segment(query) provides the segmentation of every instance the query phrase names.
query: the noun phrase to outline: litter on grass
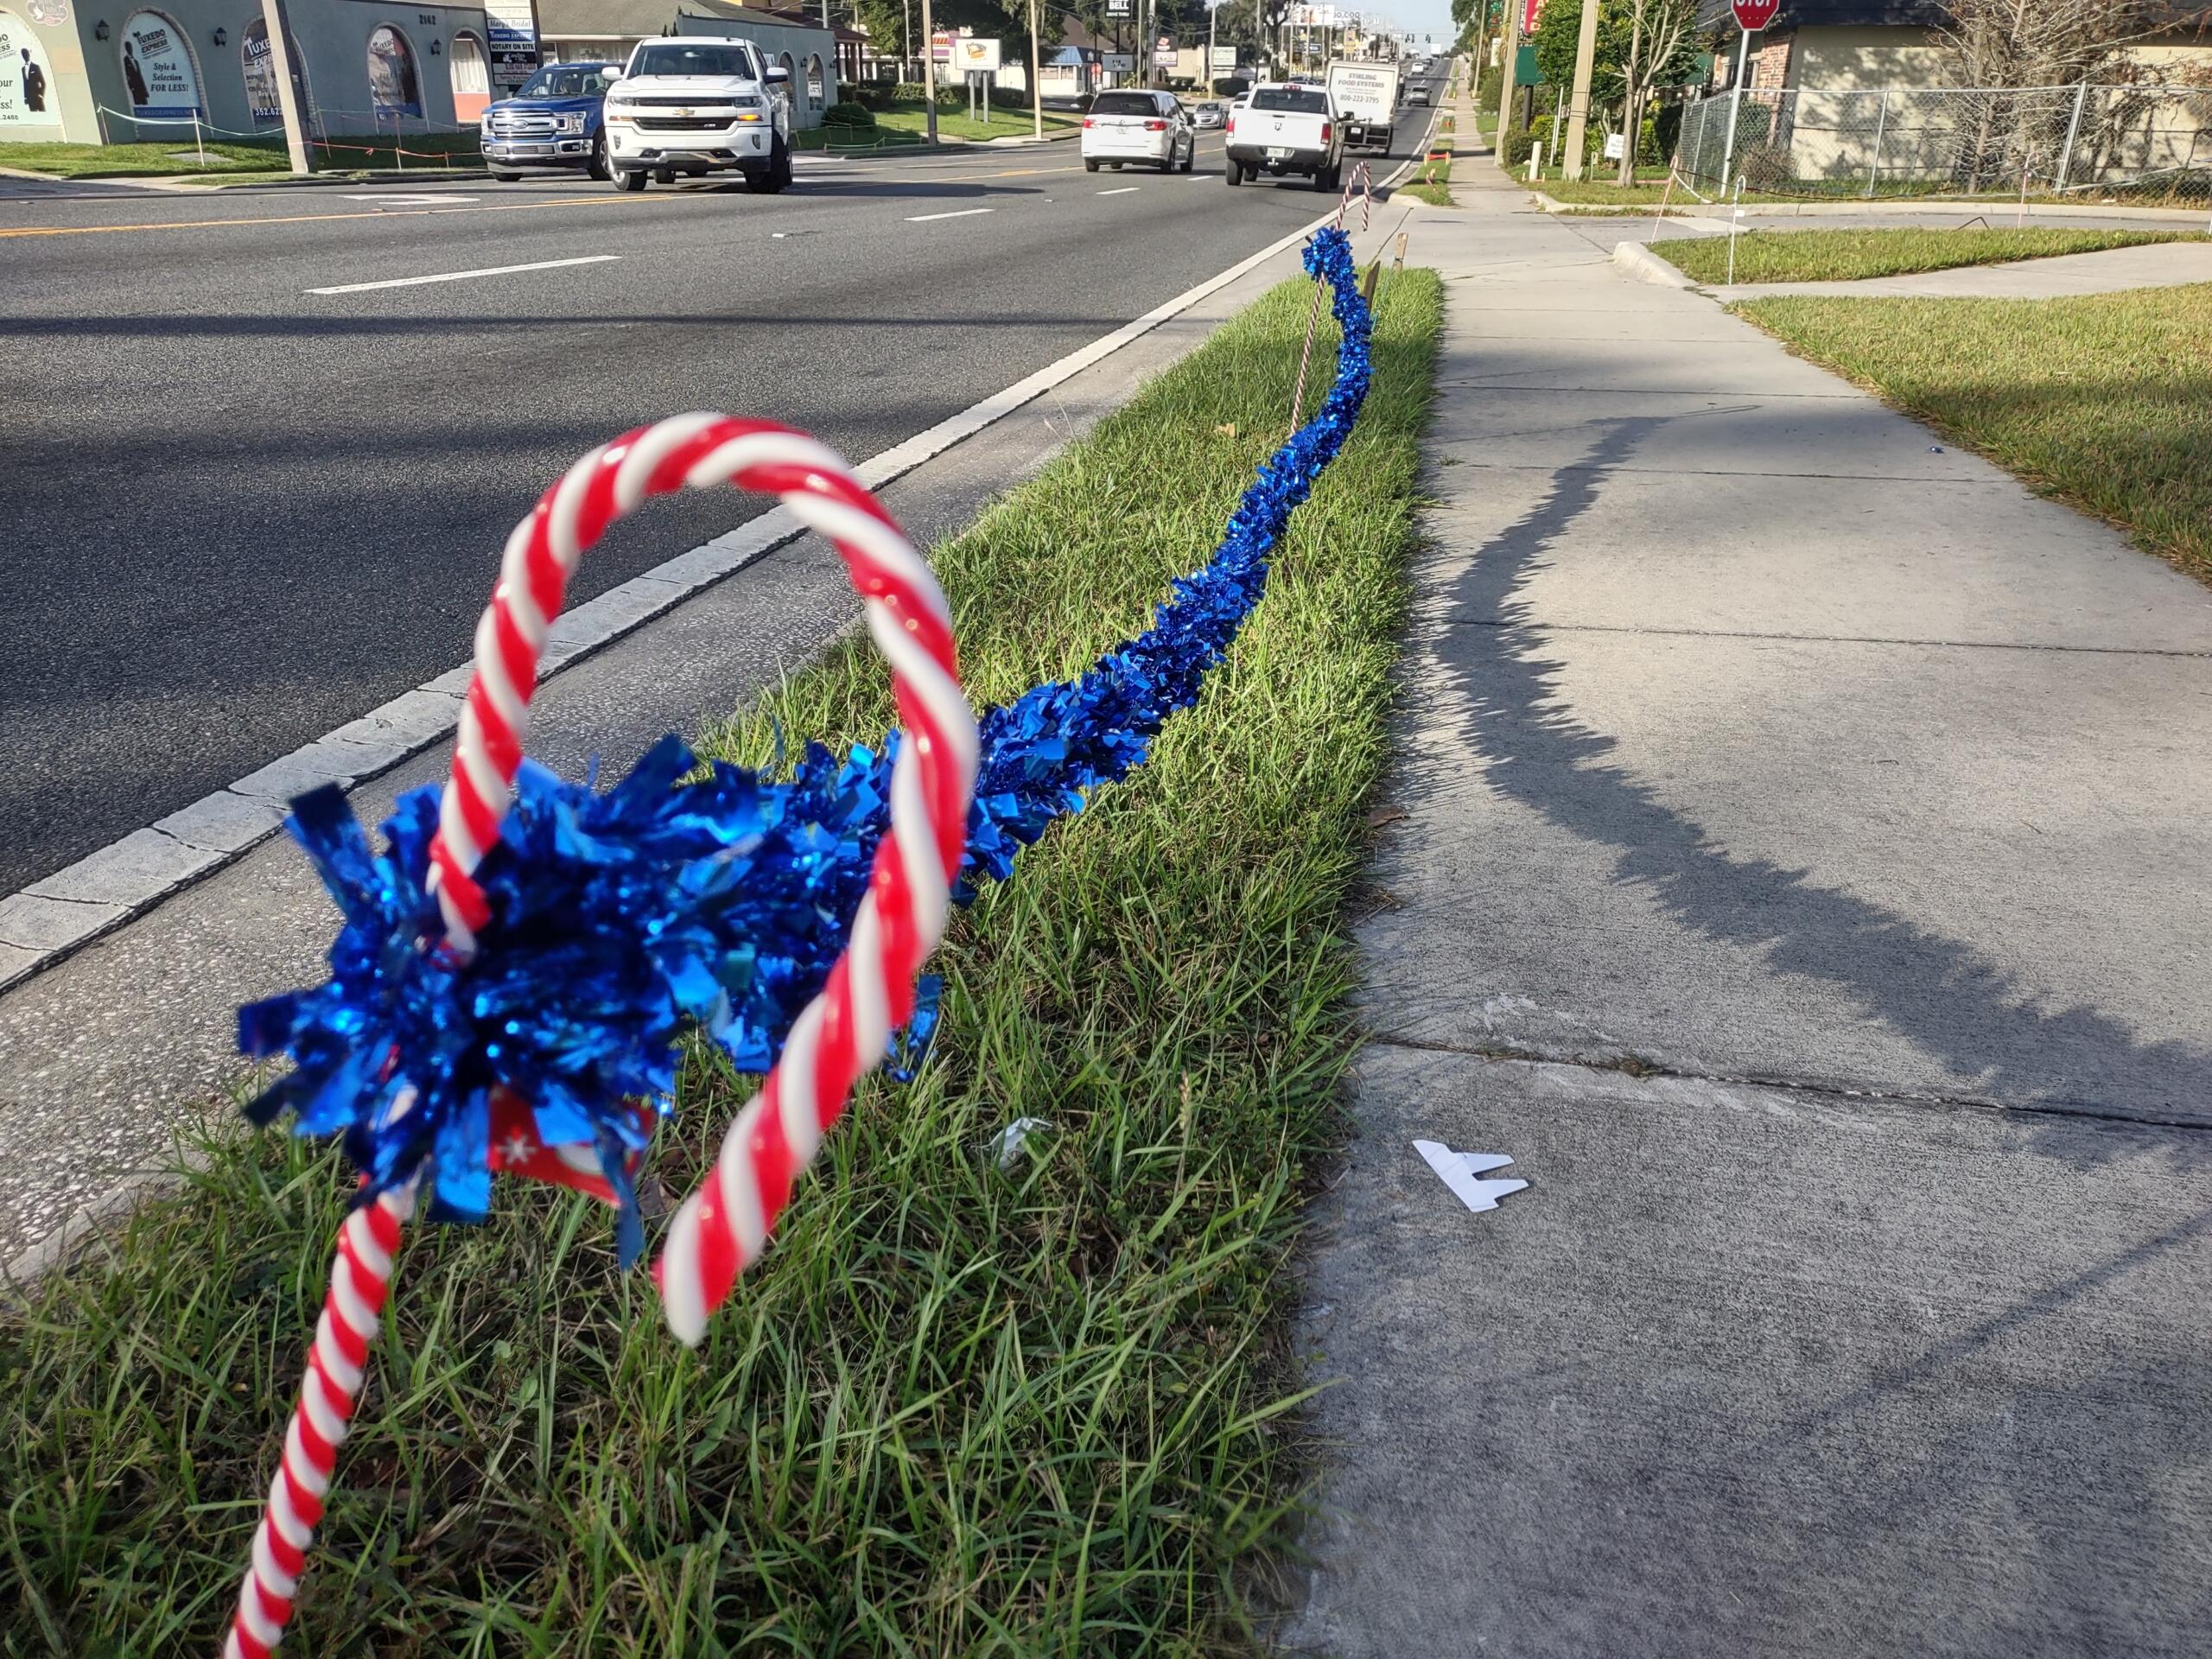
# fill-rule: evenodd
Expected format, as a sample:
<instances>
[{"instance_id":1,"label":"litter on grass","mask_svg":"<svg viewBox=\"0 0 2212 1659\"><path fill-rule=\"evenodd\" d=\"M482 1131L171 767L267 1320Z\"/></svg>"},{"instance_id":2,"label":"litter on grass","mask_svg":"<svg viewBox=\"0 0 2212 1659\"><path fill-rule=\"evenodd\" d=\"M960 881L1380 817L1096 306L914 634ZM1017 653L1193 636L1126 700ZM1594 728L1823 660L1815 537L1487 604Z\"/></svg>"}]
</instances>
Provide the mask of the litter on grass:
<instances>
[{"instance_id":1,"label":"litter on grass","mask_svg":"<svg viewBox=\"0 0 2212 1659\"><path fill-rule=\"evenodd\" d=\"M1038 1130L1049 1130L1053 1125L1039 1118L1024 1116L1013 1121L997 1132L987 1144L986 1149L995 1159L1000 1170L1011 1170L1019 1160L1031 1135Z\"/></svg>"}]
</instances>

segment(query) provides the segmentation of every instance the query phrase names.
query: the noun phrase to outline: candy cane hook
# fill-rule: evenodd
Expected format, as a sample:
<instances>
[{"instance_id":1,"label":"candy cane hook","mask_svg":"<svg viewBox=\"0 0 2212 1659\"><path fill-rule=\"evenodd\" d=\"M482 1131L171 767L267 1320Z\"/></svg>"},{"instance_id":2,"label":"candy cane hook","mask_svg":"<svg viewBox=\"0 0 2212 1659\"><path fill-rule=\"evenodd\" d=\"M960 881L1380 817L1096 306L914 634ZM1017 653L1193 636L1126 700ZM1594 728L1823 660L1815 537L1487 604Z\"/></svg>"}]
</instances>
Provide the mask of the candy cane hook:
<instances>
[{"instance_id":1,"label":"candy cane hook","mask_svg":"<svg viewBox=\"0 0 2212 1659\"><path fill-rule=\"evenodd\" d=\"M912 1012L913 972L942 933L951 880L961 864L977 751L975 721L958 683L948 607L927 563L841 458L806 435L772 423L695 413L636 429L582 457L507 538L499 582L475 632L474 664L430 854L430 881L447 931L441 947L467 961L491 913L474 874L499 835L523 754L539 662L569 575L608 526L652 496L723 482L781 497L797 516L834 542L863 601L871 636L891 664L906 734L893 775L893 834L883 844L848 949L830 979L846 1017L834 1029L855 1055L855 1077ZM266 1659L281 1640L388 1293L393 1258L416 1196L411 1183L355 1211L341 1228L324 1311L224 1651L227 1659ZM800 1017L812 1041L821 1041L828 991ZM815 1139L791 1141L793 1173L811 1155ZM842 1075L834 1053L817 1075Z\"/></svg>"}]
</instances>

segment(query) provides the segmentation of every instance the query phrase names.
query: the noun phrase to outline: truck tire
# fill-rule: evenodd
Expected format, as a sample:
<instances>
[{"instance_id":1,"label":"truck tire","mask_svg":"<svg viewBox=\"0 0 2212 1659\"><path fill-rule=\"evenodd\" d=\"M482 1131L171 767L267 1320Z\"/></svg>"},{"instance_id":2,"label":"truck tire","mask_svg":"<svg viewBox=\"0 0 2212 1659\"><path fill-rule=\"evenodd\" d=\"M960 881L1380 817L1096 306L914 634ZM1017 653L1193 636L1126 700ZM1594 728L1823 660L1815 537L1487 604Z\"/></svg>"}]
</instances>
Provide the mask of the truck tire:
<instances>
[{"instance_id":1,"label":"truck tire","mask_svg":"<svg viewBox=\"0 0 2212 1659\"><path fill-rule=\"evenodd\" d=\"M1240 186L1245 181L1243 167L1235 159L1228 159L1225 163L1224 175L1228 185L1233 188Z\"/></svg>"},{"instance_id":2,"label":"truck tire","mask_svg":"<svg viewBox=\"0 0 2212 1659\"><path fill-rule=\"evenodd\" d=\"M753 194L777 194L791 183L792 179L792 164L787 146L779 138L772 144L770 167L764 172L746 174L745 178L747 188Z\"/></svg>"},{"instance_id":3,"label":"truck tire","mask_svg":"<svg viewBox=\"0 0 2212 1659\"><path fill-rule=\"evenodd\" d=\"M496 181L505 183L521 181L522 175L512 172L502 172L493 171L490 176Z\"/></svg>"},{"instance_id":4,"label":"truck tire","mask_svg":"<svg viewBox=\"0 0 2212 1659\"><path fill-rule=\"evenodd\" d=\"M1100 170L1100 163L1096 160L1086 159L1084 163L1086 171L1095 174Z\"/></svg>"},{"instance_id":5,"label":"truck tire","mask_svg":"<svg viewBox=\"0 0 2212 1659\"><path fill-rule=\"evenodd\" d=\"M588 177L596 181L607 181L612 175L607 158L605 136L603 131L595 137L588 169Z\"/></svg>"},{"instance_id":6,"label":"truck tire","mask_svg":"<svg viewBox=\"0 0 2212 1659\"><path fill-rule=\"evenodd\" d=\"M624 170L618 175L620 188L626 192L641 192L645 189L647 183L647 175L642 170Z\"/></svg>"},{"instance_id":7,"label":"truck tire","mask_svg":"<svg viewBox=\"0 0 2212 1659\"><path fill-rule=\"evenodd\" d=\"M656 181L664 186L673 185L677 176L675 169L664 168L656 170L653 175Z\"/></svg>"}]
</instances>

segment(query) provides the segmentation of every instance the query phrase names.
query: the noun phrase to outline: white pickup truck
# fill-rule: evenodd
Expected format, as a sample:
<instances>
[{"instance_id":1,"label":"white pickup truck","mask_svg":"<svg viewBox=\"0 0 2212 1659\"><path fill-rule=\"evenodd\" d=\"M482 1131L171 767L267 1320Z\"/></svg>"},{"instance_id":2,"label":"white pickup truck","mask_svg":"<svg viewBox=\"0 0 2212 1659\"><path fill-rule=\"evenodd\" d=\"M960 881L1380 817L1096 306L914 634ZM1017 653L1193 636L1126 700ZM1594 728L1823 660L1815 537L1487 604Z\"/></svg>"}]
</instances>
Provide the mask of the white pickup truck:
<instances>
[{"instance_id":1,"label":"white pickup truck","mask_svg":"<svg viewBox=\"0 0 2212 1659\"><path fill-rule=\"evenodd\" d=\"M607 88L603 116L607 164L620 189L644 190L649 176L668 184L679 174L693 176L720 171L741 171L750 191L776 193L791 183L789 71L766 67L753 43L738 38L678 37L645 41L636 46L621 75Z\"/></svg>"},{"instance_id":2,"label":"white pickup truck","mask_svg":"<svg viewBox=\"0 0 2212 1659\"><path fill-rule=\"evenodd\" d=\"M1333 190L1341 185L1344 143L1343 124L1332 110L1326 87L1317 82L1262 83L1231 110L1225 134L1226 181L1232 187L1264 174L1306 175L1317 189Z\"/></svg>"},{"instance_id":3,"label":"white pickup truck","mask_svg":"<svg viewBox=\"0 0 2212 1659\"><path fill-rule=\"evenodd\" d=\"M1389 149L1401 82L1399 66L1394 62L1368 62L1338 60L1329 64L1325 81L1331 102L1345 127L1345 145L1351 149Z\"/></svg>"}]
</instances>

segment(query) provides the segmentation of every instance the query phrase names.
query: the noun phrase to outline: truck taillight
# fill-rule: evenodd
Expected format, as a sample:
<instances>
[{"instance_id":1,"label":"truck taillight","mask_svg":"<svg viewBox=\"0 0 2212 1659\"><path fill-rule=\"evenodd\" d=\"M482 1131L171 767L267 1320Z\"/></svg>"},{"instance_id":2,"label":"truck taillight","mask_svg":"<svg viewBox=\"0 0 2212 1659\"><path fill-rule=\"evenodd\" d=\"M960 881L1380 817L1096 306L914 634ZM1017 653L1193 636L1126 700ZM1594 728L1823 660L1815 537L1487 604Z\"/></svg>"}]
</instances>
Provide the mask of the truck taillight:
<instances>
[{"instance_id":1,"label":"truck taillight","mask_svg":"<svg viewBox=\"0 0 2212 1659\"><path fill-rule=\"evenodd\" d=\"M1325 145L1331 141L1332 134L1332 128L1331 124L1325 122L1322 126L1320 135L1321 143Z\"/></svg>"},{"instance_id":2,"label":"truck taillight","mask_svg":"<svg viewBox=\"0 0 2212 1659\"><path fill-rule=\"evenodd\" d=\"M1145 129L1149 131L1160 131L1166 130L1167 124L1164 119L1152 119L1145 122Z\"/></svg>"},{"instance_id":3,"label":"truck taillight","mask_svg":"<svg viewBox=\"0 0 2212 1659\"><path fill-rule=\"evenodd\" d=\"M1082 125L1084 130L1091 129L1095 124L1091 118L1086 117L1083 121Z\"/></svg>"}]
</instances>

